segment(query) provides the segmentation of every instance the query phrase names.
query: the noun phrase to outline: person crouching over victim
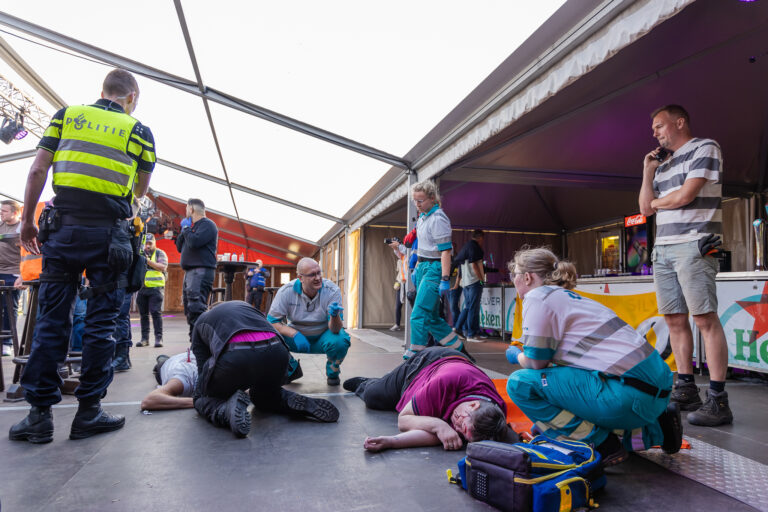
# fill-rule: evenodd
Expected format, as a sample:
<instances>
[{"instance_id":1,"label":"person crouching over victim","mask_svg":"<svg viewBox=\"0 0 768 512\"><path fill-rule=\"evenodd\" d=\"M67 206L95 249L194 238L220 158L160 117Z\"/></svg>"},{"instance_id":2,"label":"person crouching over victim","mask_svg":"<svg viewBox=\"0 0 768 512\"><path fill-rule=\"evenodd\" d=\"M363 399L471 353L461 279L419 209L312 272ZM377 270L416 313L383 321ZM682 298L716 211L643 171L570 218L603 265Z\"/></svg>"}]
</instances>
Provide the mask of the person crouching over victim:
<instances>
[{"instance_id":1,"label":"person crouching over victim","mask_svg":"<svg viewBox=\"0 0 768 512\"><path fill-rule=\"evenodd\" d=\"M283 339L261 313L242 300L221 303L199 316L193 329L191 349L196 359L199 377L193 400L194 406L198 413L217 427L230 428L237 437L246 437L250 430L251 420L247 408L251 401L259 411L295 415L309 418L322 422L336 422L340 414L331 402L321 399L315 399L286 390L281 387L285 377L289 359L289 350Z\"/></svg>"},{"instance_id":2,"label":"person crouching over victim","mask_svg":"<svg viewBox=\"0 0 768 512\"><path fill-rule=\"evenodd\" d=\"M446 450L462 449L464 441L478 441L488 439L506 442L518 442L518 437L506 424L506 406L489 377L469 360L466 355L453 349L444 347L427 347L406 360L393 370L381 378L355 377L344 381L343 388L353 392L363 400L368 408L380 410L395 410L399 412L398 427L401 433L393 436L367 437L364 442L364 449L376 452L388 449L440 445Z\"/></svg>"},{"instance_id":3,"label":"person crouching over victim","mask_svg":"<svg viewBox=\"0 0 768 512\"><path fill-rule=\"evenodd\" d=\"M682 430L679 406L670 402L672 373L657 351L631 327L608 308L573 291L577 275L574 264L560 260L547 248L519 250L509 266L518 295L523 298L523 351L512 345L507 350L507 360L524 368L509 375L507 389L509 397L535 423L535 428L550 437L563 437L594 444L603 457L604 465L609 466L623 462L628 456L627 450L636 451L659 445L670 455L680 450ZM617 430L623 432L621 439L615 434Z\"/></svg>"},{"instance_id":4,"label":"person crouching over victim","mask_svg":"<svg viewBox=\"0 0 768 512\"><path fill-rule=\"evenodd\" d=\"M302 258L297 265L298 278L282 286L275 295L268 314L268 318L275 328L285 339L292 352L326 354L327 358L326 368L327 384L331 386L339 385L340 366L346 355L350 345L350 336L343 328L343 312L341 290L331 280L323 278L320 266L316 261L310 258ZM302 376L302 371L297 361L292 359L287 377L287 383Z\"/></svg>"}]
</instances>

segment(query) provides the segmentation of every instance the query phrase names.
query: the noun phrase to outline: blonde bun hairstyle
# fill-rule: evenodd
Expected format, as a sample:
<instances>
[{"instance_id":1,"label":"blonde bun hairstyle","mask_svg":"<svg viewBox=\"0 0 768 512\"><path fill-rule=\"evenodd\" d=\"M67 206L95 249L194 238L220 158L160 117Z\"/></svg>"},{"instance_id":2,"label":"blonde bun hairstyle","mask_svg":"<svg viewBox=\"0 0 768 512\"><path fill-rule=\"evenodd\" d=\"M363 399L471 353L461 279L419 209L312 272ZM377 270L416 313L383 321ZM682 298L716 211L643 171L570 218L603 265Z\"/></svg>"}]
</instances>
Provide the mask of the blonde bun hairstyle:
<instances>
[{"instance_id":1,"label":"blonde bun hairstyle","mask_svg":"<svg viewBox=\"0 0 768 512\"><path fill-rule=\"evenodd\" d=\"M578 276L575 266L570 262L566 260L559 260L557 256L549 249L544 247L534 248L528 248L524 247L515 253L513 260L508 265L510 272L526 272L536 274L540 277L545 285L554 285L562 287L566 289L574 289Z\"/></svg>"}]
</instances>

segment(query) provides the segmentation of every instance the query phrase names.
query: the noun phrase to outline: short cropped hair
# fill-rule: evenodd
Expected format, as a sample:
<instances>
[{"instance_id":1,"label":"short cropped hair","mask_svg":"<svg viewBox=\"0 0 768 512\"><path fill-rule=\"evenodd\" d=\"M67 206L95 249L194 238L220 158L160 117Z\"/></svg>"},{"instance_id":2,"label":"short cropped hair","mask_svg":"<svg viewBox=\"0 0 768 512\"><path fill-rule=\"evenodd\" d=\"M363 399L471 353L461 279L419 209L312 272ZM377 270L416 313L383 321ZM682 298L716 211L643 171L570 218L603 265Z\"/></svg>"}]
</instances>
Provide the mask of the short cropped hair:
<instances>
[{"instance_id":1,"label":"short cropped hair","mask_svg":"<svg viewBox=\"0 0 768 512\"><path fill-rule=\"evenodd\" d=\"M500 441L506 436L506 416L503 411L496 403L484 400L480 400L479 406L469 414L472 422L472 442L490 439Z\"/></svg>"},{"instance_id":2,"label":"short cropped hair","mask_svg":"<svg viewBox=\"0 0 768 512\"><path fill-rule=\"evenodd\" d=\"M194 198L190 198L187 203L193 210L194 211L198 213L204 213L205 211L205 207L204 202L200 199Z\"/></svg>"},{"instance_id":3,"label":"short cropped hair","mask_svg":"<svg viewBox=\"0 0 768 512\"><path fill-rule=\"evenodd\" d=\"M650 117L653 119L661 112L666 112L675 119L682 118L686 121L686 125L690 126L690 117L688 113L685 108L679 105L675 104L671 104L660 107L653 111Z\"/></svg>"},{"instance_id":4,"label":"short cropped hair","mask_svg":"<svg viewBox=\"0 0 768 512\"><path fill-rule=\"evenodd\" d=\"M127 96L133 92L139 92L139 89L137 81L131 73L123 69L115 69L108 73L103 83L103 91L105 95L110 96L123 97Z\"/></svg>"},{"instance_id":5,"label":"short cropped hair","mask_svg":"<svg viewBox=\"0 0 768 512\"><path fill-rule=\"evenodd\" d=\"M440 203L440 198L438 190L436 185L434 181L430 180L426 180L415 184L411 187L412 194L414 192L423 192L428 198L432 199L436 202Z\"/></svg>"},{"instance_id":6,"label":"short cropped hair","mask_svg":"<svg viewBox=\"0 0 768 512\"><path fill-rule=\"evenodd\" d=\"M10 206L14 213L18 213L20 211L21 207L20 203L14 200L6 199L8 200L4 200L0 201L0 205L5 206Z\"/></svg>"},{"instance_id":7,"label":"short cropped hair","mask_svg":"<svg viewBox=\"0 0 768 512\"><path fill-rule=\"evenodd\" d=\"M479 229L475 229L473 232L472 237L473 239L484 238L485 233L483 230Z\"/></svg>"}]
</instances>

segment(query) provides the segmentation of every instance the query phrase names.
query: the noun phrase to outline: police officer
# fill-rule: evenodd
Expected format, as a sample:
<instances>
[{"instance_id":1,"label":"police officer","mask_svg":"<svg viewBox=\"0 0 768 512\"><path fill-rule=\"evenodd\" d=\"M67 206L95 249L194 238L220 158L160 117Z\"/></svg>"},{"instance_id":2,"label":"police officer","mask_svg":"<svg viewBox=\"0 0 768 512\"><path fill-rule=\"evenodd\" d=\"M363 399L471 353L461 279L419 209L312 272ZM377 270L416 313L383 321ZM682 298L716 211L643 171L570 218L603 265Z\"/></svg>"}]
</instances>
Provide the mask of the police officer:
<instances>
[{"instance_id":1,"label":"police officer","mask_svg":"<svg viewBox=\"0 0 768 512\"><path fill-rule=\"evenodd\" d=\"M146 235L144 251L147 259L147 268L143 286L138 292L136 300L141 320L141 340L136 343L137 347L147 346L149 342L149 335L150 329L149 318L151 314L155 337L155 347L163 347L163 333L162 306L164 295L165 277L168 261L166 253L156 247L155 237L151 233Z\"/></svg>"},{"instance_id":2,"label":"police officer","mask_svg":"<svg viewBox=\"0 0 768 512\"><path fill-rule=\"evenodd\" d=\"M37 203L52 165L55 196L52 209L44 212L38 233L32 208L25 209L22 217L21 242L31 254L43 254L38 316L29 358L21 382L31 407L29 415L10 429L9 439L45 444L53 439L52 405L61 400L57 363L65 358L69 340L62 334L70 331L71 316L80 277L84 269L94 295L88 300L85 320L80 384L74 392L80 403L70 430L70 439L80 439L123 428L125 418L102 410L100 403L113 376L111 361L115 346L112 336L119 307L119 276L131 266L132 254L126 220L132 216L131 205L134 193L139 198L146 193L155 162L154 141L150 130L131 116L137 105L139 89L135 78L125 70L115 69L105 77L101 98L95 104L66 107L55 114L41 141L29 174L25 194L25 204L32 205Z\"/></svg>"}]
</instances>

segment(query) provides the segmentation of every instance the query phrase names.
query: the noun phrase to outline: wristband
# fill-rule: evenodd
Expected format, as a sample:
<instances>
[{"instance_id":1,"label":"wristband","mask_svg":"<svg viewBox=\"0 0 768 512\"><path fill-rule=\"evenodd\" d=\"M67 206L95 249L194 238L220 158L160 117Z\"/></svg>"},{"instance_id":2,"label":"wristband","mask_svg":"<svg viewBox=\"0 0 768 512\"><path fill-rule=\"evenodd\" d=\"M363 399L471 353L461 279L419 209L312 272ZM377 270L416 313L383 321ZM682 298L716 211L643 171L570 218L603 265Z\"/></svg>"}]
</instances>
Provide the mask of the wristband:
<instances>
[{"instance_id":1,"label":"wristband","mask_svg":"<svg viewBox=\"0 0 768 512\"><path fill-rule=\"evenodd\" d=\"M442 281L448 281L450 280L450 276L444 275L441 278Z\"/></svg>"}]
</instances>

